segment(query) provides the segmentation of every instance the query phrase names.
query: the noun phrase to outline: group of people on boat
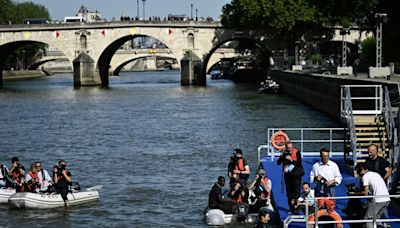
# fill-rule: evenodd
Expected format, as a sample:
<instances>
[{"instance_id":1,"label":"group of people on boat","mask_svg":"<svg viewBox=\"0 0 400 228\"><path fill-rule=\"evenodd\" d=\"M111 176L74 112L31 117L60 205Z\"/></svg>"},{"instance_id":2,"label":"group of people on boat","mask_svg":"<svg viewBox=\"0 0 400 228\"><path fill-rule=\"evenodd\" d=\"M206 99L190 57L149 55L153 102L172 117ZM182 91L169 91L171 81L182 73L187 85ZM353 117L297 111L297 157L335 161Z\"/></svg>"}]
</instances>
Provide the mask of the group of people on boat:
<instances>
[{"instance_id":1,"label":"group of people on boat","mask_svg":"<svg viewBox=\"0 0 400 228\"><path fill-rule=\"evenodd\" d=\"M341 220L340 215L335 211L336 205L336 201L330 197L336 197L336 188L341 185L343 178L338 165L334 161L330 160L330 151L324 147L320 151L320 160L314 163L309 174L309 178L310 182L301 182L305 173L302 161L301 152L289 141L285 141L284 148L277 162L278 165L282 165L287 201L289 208L288 214L298 214L302 211L304 214L308 207L309 221L314 221L315 213L323 212L328 214L333 219ZM243 157L241 149L235 149L228 166L228 175L230 178L230 190L225 198L222 189L225 185L225 178L220 175L209 194L209 208L214 209L218 209L230 214L235 213L239 205L245 205L244 208L250 213L258 212L258 221L254 227L268 227L269 220L274 216L274 209L271 205L271 195L272 183L264 169L259 169L253 181L249 184L247 183L250 173L250 169ZM391 175L392 171L391 166L387 160L382 157L378 156L378 147L372 143L368 148L368 157L364 163L358 163L355 169L361 178L360 187L361 191L349 191L348 195L366 195L380 196L368 202L366 211L361 218L351 218L354 219L361 219L384 218L388 218L387 208L390 201L389 193L387 185L388 179ZM373 223L366 222L366 228L373 227ZM314 212L315 204L318 204L318 212ZM327 197L316 201L314 198L316 197ZM382 224L387 228L390 224ZM350 214L353 212L349 211L345 214Z\"/></svg>"},{"instance_id":2,"label":"group of people on boat","mask_svg":"<svg viewBox=\"0 0 400 228\"><path fill-rule=\"evenodd\" d=\"M72 183L72 177L71 172L67 170L67 163L63 160L59 160L58 164L53 167L52 177L50 176L47 170L43 168L43 163L40 161L36 161L30 165L28 172L20 162L18 157L13 157L11 160L11 167L9 170L6 165L0 163L0 188L14 189L18 192L45 193L55 193L60 194L64 201L66 207L70 206L67 197L69 191L69 187Z\"/></svg>"},{"instance_id":3,"label":"group of people on boat","mask_svg":"<svg viewBox=\"0 0 400 228\"><path fill-rule=\"evenodd\" d=\"M230 189L227 194L224 194L223 189L226 181L224 176L219 176L217 181L213 186L209 194L209 202L208 207L211 209L219 209L228 214L236 214L237 217L239 211L243 211L247 213L258 213L258 220L255 225L257 227L264 227L269 224L271 219L274 215L274 209L272 206L271 197L272 181L268 178L264 169L259 169L254 179L248 183L248 181L250 174L250 168L243 157L243 153L241 149L235 149L228 165L228 177L230 178L229 183Z\"/></svg>"}]
</instances>

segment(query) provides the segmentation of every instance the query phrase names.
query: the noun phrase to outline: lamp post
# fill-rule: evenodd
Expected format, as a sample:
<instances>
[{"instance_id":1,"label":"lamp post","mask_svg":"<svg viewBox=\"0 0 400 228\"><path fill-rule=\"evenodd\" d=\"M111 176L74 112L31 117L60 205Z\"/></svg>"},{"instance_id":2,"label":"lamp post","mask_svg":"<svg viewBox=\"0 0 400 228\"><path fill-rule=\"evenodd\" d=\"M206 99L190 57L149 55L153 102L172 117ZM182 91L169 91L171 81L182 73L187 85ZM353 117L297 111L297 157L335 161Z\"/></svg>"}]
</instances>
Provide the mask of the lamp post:
<instances>
[{"instance_id":1,"label":"lamp post","mask_svg":"<svg viewBox=\"0 0 400 228\"><path fill-rule=\"evenodd\" d=\"M346 35L348 35L350 34L350 30L346 28L343 28L342 30L341 28L340 35L342 35L342 67L346 67L347 63L347 42L345 41Z\"/></svg>"},{"instance_id":2,"label":"lamp post","mask_svg":"<svg viewBox=\"0 0 400 228\"><path fill-rule=\"evenodd\" d=\"M147 0L142 0L143 4L143 20L145 20L145 1Z\"/></svg>"},{"instance_id":3,"label":"lamp post","mask_svg":"<svg viewBox=\"0 0 400 228\"><path fill-rule=\"evenodd\" d=\"M196 22L198 19L198 9L196 7L195 11L196 13Z\"/></svg>"},{"instance_id":4,"label":"lamp post","mask_svg":"<svg viewBox=\"0 0 400 228\"><path fill-rule=\"evenodd\" d=\"M376 67L381 67L382 61L382 24L387 22L387 14L385 13L376 13L375 16L376 19L378 24L376 30Z\"/></svg>"},{"instance_id":5,"label":"lamp post","mask_svg":"<svg viewBox=\"0 0 400 228\"><path fill-rule=\"evenodd\" d=\"M139 0L137 0L137 19L138 21L140 16L139 13Z\"/></svg>"},{"instance_id":6,"label":"lamp post","mask_svg":"<svg viewBox=\"0 0 400 228\"><path fill-rule=\"evenodd\" d=\"M191 20L193 20L193 4L189 5L191 6Z\"/></svg>"}]
</instances>

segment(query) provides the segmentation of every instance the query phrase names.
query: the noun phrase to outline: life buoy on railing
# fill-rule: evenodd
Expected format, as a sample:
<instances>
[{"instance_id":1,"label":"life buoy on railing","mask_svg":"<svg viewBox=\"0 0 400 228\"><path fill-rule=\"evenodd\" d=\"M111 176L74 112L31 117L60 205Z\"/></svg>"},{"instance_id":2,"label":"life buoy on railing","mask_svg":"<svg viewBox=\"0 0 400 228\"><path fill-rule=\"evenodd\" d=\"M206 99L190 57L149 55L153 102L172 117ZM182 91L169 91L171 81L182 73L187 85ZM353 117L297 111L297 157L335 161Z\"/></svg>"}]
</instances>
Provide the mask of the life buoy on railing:
<instances>
[{"instance_id":1,"label":"life buoy on railing","mask_svg":"<svg viewBox=\"0 0 400 228\"><path fill-rule=\"evenodd\" d=\"M283 132L280 130L278 131L272 135L271 139L271 143L274 148L278 150L281 150L285 148L285 142L289 141L289 137Z\"/></svg>"},{"instance_id":2,"label":"life buoy on railing","mask_svg":"<svg viewBox=\"0 0 400 228\"><path fill-rule=\"evenodd\" d=\"M317 211L317 216L319 217L326 216L331 218L338 223L335 223L337 228L341 228L343 227L342 222L341 216L335 211L334 210L330 211L329 211L326 209L321 209ZM315 220L315 213L314 213L312 214L311 214L308 220L310 222L314 222ZM309 227L313 227L315 226L310 224Z\"/></svg>"}]
</instances>

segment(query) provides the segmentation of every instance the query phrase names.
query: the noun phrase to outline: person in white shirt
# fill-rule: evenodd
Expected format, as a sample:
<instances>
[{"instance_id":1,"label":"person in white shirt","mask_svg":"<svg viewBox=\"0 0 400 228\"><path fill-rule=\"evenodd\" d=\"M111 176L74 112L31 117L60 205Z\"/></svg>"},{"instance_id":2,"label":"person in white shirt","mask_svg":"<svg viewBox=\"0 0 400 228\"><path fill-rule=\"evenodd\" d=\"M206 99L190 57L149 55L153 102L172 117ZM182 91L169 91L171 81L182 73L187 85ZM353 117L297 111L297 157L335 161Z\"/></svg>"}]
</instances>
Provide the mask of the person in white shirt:
<instances>
[{"instance_id":1,"label":"person in white shirt","mask_svg":"<svg viewBox=\"0 0 400 228\"><path fill-rule=\"evenodd\" d=\"M362 192L349 192L349 195L363 195L367 196L368 194L376 196L381 196L383 197L378 197L373 200L369 201L367 205L367 210L365 214L364 219L372 219L374 215L376 219L380 219L384 211L389 205L390 201L389 193L387 188L385 182L379 173L373 172L368 170L366 163L358 163L356 166L356 170L358 174L362 177L363 187ZM371 222L367 222L366 225L367 228L371 228L375 225Z\"/></svg>"},{"instance_id":2,"label":"person in white shirt","mask_svg":"<svg viewBox=\"0 0 400 228\"><path fill-rule=\"evenodd\" d=\"M315 208L314 207L315 200L314 199L314 190L312 189L311 188L309 183L308 182L304 182L302 185L302 190L303 190L295 205L296 208L300 206L300 207L304 214L306 210L305 211L306 203L309 209L308 210L309 214L314 213Z\"/></svg>"},{"instance_id":3,"label":"person in white shirt","mask_svg":"<svg viewBox=\"0 0 400 228\"><path fill-rule=\"evenodd\" d=\"M327 186L328 197L329 196L335 197L335 187L341 184L342 180L342 176L339 169L338 165L334 162L329 159L329 150L325 148L321 148L320 153L321 161L317 162L314 164L310 173L310 183L317 182L317 185ZM315 196L324 196L320 195L320 191L316 189Z\"/></svg>"}]
</instances>

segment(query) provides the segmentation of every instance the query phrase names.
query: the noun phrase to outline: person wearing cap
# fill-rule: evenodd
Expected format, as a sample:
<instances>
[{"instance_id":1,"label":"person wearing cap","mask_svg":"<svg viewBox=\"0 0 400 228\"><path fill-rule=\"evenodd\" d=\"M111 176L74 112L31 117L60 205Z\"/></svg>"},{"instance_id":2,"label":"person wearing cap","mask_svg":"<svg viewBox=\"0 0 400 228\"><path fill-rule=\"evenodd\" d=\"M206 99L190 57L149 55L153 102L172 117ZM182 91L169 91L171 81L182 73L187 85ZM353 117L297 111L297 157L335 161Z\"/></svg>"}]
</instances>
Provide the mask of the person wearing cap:
<instances>
[{"instance_id":1,"label":"person wearing cap","mask_svg":"<svg viewBox=\"0 0 400 228\"><path fill-rule=\"evenodd\" d=\"M252 210L253 211L254 210L258 211L259 209L263 207L270 206L271 204L271 196L272 182L267 176L266 178L266 173L264 169L259 169L258 173L253 181L249 186L249 190L250 190L254 193L257 200Z\"/></svg>"},{"instance_id":2,"label":"person wearing cap","mask_svg":"<svg viewBox=\"0 0 400 228\"><path fill-rule=\"evenodd\" d=\"M250 172L250 168L243 157L243 154L241 149L235 149L231 158L231 160L228 165L228 175L230 178L230 186L232 186L235 181L237 181L241 182L243 186L247 186L247 182Z\"/></svg>"},{"instance_id":3,"label":"person wearing cap","mask_svg":"<svg viewBox=\"0 0 400 228\"><path fill-rule=\"evenodd\" d=\"M298 213L298 210L293 206L300 195L300 189L302 181L302 177L304 174L304 169L302 163L302 159L300 151L296 147L295 148L289 140L285 144L285 149L277 161L277 164L282 166L284 177L284 181L286 188L286 194L288 202L289 209L289 213Z\"/></svg>"}]
</instances>

